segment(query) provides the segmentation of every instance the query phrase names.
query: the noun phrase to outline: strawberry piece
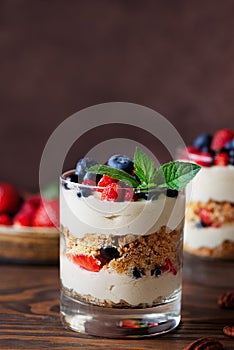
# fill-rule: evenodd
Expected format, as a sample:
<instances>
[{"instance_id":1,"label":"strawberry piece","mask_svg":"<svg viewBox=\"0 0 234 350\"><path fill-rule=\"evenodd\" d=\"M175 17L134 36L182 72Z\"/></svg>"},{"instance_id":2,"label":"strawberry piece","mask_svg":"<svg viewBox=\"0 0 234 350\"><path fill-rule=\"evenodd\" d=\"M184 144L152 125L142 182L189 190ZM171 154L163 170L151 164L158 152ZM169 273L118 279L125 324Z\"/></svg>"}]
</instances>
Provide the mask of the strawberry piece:
<instances>
[{"instance_id":1,"label":"strawberry piece","mask_svg":"<svg viewBox=\"0 0 234 350\"><path fill-rule=\"evenodd\" d=\"M34 203L29 201L27 201L23 203L18 213L14 216L13 223L14 225L19 226L31 226L32 220L33 214L34 216L35 208Z\"/></svg>"},{"instance_id":2,"label":"strawberry piece","mask_svg":"<svg viewBox=\"0 0 234 350\"><path fill-rule=\"evenodd\" d=\"M234 138L234 134L231 130L227 129L222 129L218 131L214 134L211 144L211 149L215 151L216 151L224 147L226 143L230 141Z\"/></svg>"},{"instance_id":3,"label":"strawberry piece","mask_svg":"<svg viewBox=\"0 0 234 350\"><path fill-rule=\"evenodd\" d=\"M212 226L213 222L211 218L212 211L209 209L205 208L201 208L199 211L199 215L201 219L202 222L207 226Z\"/></svg>"},{"instance_id":4,"label":"strawberry piece","mask_svg":"<svg viewBox=\"0 0 234 350\"><path fill-rule=\"evenodd\" d=\"M127 188L123 191L125 191L124 194L124 201L136 201L137 199L136 194L135 196L133 188L129 188L131 187Z\"/></svg>"},{"instance_id":5,"label":"strawberry piece","mask_svg":"<svg viewBox=\"0 0 234 350\"><path fill-rule=\"evenodd\" d=\"M92 256L82 255L84 254L78 255L67 254L67 256L73 263L77 264L82 268L89 271L94 272L99 272L101 269L107 262L104 258L96 258Z\"/></svg>"},{"instance_id":6,"label":"strawberry piece","mask_svg":"<svg viewBox=\"0 0 234 350\"><path fill-rule=\"evenodd\" d=\"M27 199L26 199L25 203L28 203L34 207L34 209L37 209L42 202L41 197L39 195L35 195L35 196L30 197Z\"/></svg>"},{"instance_id":7,"label":"strawberry piece","mask_svg":"<svg viewBox=\"0 0 234 350\"><path fill-rule=\"evenodd\" d=\"M19 204L20 200L20 196L16 188L10 184L1 182L0 185L0 213L6 213L10 214L15 212Z\"/></svg>"},{"instance_id":8,"label":"strawberry piece","mask_svg":"<svg viewBox=\"0 0 234 350\"><path fill-rule=\"evenodd\" d=\"M190 155L193 154L198 154L200 152L198 148L191 146L189 146L184 149L182 151L179 157L180 159L184 160L188 160L190 159Z\"/></svg>"},{"instance_id":9,"label":"strawberry piece","mask_svg":"<svg viewBox=\"0 0 234 350\"><path fill-rule=\"evenodd\" d=\"M12 225L12 220L10 216L6 214L2 213L1 215L0 213L0 225L8 225L6 226Z\"/></svg>"},{"instance_id":10,"label":"strawberry piece","mask_svg":"<svg viewBox=\"0 0 234 350\"><path fill-rule=\"evenodd\" d=\"M190 160L198 164L198 165L205 166L211 166L213 162L213 159L210 153L206 152L197 152L196 154L194 153L195 154L190 153L189 156Z\"/></svg>"},{"instance_id":11,"label":"strawberry piece","mask_svg":"<svg viewBox=\"0 0 234 350\"><path fill-rule=\"evenodd\" d=\"M228 165L229 161L229 158L227 153L222 152L218 154L217 154L214 160L214 163L215 165L224 166Z\"/></svg>"},{"instance_id":12,"label":"strawberry piece","mask_svg":"<svg viewBox=\"0 0 234 350\"><path fill-rule=\"evenodd\" d=\"M100 187L106 187L110 184L118 182L117 181L117 180L110 177L106 175L103 175L99 182L98 182L97 186ZM96 190L99 192L102 192L103 190L103 188L101 188Z\"/></svg>"},{"instance_id":13,"label":"strawberry piece","mask_svg":"<svg viewBox=\"0 0 234 350\"><path fill-rule=\"evenodd\" d=\"M58 200L47 200L39 206L35 212L32 219L32 226L43 227L52 227L54 226L58 227L59 225L59 205Z\"/></svg>"},{"instance_id":14,"label":"strawberry piece","mask_svg":"<svg viewBox=\"0 0 234 350\"><path fill-rule=\"evenodd\" d=\"M121 323L121 327L124 328L139 328L141 327L138 321L137 320L125 319L127 320L123 320Z\"/></svg>"},{"instance_id":15,"label":"strawberry piece","mask_svg":"<svg viewBox=\"0 0 234 350\"><path fill-rule=\"evenodd\" d=\"M162 271L165 272L172 272L174 276L175 275L177 274L177 271L175 267L172 263L170 259L168 258L165 259L165 263L162 267Z\"/></svg>"},{"instance_id":16,"label":"strawberry piece","mask_svg":"<svg viewBox=\"0 0 234 350\"><path fill-rule=\"evenodd\" d=\"M103 189L101 196L101 200L114 201L120 201L122 196L123 191L122 190L121 186L116 183L111 183Z\"/></svg>"}]
</instances>

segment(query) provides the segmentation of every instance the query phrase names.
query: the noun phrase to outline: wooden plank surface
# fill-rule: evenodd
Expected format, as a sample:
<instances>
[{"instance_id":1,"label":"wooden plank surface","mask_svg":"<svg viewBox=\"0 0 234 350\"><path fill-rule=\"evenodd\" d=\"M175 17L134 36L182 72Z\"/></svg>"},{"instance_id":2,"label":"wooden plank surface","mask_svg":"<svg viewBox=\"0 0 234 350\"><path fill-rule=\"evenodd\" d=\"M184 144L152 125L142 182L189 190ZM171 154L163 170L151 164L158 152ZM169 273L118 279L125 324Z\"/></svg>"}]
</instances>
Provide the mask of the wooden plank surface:
<instances>
[{"instance_id":1,"label":"wooden plank surface","mask_svg":"<svg viewBox=\"0 0 234 350\"><path fill-rule=\"evenodd\" d=\"M234 324L234 311L221 309L217 305L217 299L220 294L226 291L226 288L218 287L201 286L184 281L183 292L183 302L182 321L179 327L173 332L157 337L138 340L116 340L88 337L84 338L69 330L64 329L60 322L59 311L59 275L58 268L54 266L18 266L1 264L0 269L0 350L11 349L59 349L63 350L78 349L92 350L97 349L108 349L112 350L127 349L142 350L146 349L181 350L189 343L198 337L211 336L222 342L226 350L234 349L234 339L224 335L222 330L224 326Z\"/></svg>"}]
</instances>

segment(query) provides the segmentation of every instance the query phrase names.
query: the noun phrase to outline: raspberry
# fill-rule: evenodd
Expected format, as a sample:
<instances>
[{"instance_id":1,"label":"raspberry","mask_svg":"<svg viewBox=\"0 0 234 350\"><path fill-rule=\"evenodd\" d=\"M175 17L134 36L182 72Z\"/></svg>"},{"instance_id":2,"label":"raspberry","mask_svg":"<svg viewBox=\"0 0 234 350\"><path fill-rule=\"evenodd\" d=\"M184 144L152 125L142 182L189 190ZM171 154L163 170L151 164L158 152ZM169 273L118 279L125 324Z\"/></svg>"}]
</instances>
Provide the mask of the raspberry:
<instances>
[{"instance_id":1,"label":"raspberry","mask_svg":"<svg viewBox=\"0 0 234 350\"><path fill-rule=\"evenodd\" d=\"M101 196L101 200L114 201L120 201L122 196L122 190L121 186L116 183L111 183L105 187L102 192Z\"/></svg>"},{"instance_id":2,"label":"raspberry","mask_svg":"<svg viewBox=\"0 0 234 350\"><path fill-rule=\"evenodd\" d=\"M218 131L217 131L213 137L211 144L211 149L215 151L220 149L224 147L226 144L227 143L233 139L234 135L234 134L231 130L227 129L222 129Z\"/></svg>"},{"instance_id":3,"label":"raspberry","mask_svg":"<svg viewBox=\"0 0 234 350\"><path fill-rule=\"evenodd\" d=\"M227 153L222 152L220 153L215 157L214 164L217 165L224 166L228 165L229 161L229 158Z\"/></svg>"},{"instance_id":4,"label":"raspberry","mask_svg":"<svg viewBox=\"0 0 234 350\"><path fill-rule=\"evenodd\" d=\"M8 225L6 226L12 225L12 220L10 216L8 214L0 213L0 225Z\"/></svg>"},{"instance_id":5,"label":"raspberry","mask_svg":"<svg viewBox=\"0 0 234 350\"><path fill-rule=\"evenodd\" d=\"M98 185L96 186L101 187L106 187L110 184L118 182L117 181L117 180L110 177L106 175L103 175L99 182L98 181ZM103 190L103 188L101 188L96 190L99 192L102 192Z\"/></svg>"}]
</instances>

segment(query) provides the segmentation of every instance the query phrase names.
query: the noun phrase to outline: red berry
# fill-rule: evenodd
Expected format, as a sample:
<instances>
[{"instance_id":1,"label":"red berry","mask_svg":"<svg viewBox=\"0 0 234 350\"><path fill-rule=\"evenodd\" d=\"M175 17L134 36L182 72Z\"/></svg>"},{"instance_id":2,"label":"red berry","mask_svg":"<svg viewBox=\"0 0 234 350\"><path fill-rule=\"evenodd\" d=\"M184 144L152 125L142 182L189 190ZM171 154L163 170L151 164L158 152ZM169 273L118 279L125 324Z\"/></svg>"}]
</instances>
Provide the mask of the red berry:
<instances>
[{"instance_id":1,"label":"red berry","mask_svg":"<svg viewBox=\"0 0 234 350\"><path fill-rule=\"evenodd\" d=\"M215 151L216 151L224 147L226 143L230 141L234 138L234 134L231 130L227 129L222 129L218 131L214 134L211 144L211 149Z\"/></svg>"},{"instance_id":2,"label":"red berry","mask_svg":"<svg viewBox=\"0 0 234 350\"><path fill-rule=\"evenodd\" d=\"M19 211L16 215L13 220L13 224L17 226L31 226L32 221L32 217L33 213L31 213L28 211Z\"/></svg>"},{"instance_id":3,"label":"red berry","mask_svg":"<svg viewBox=\"0 0 234 350\"><path fill-rule=\"evenodd\" d=\"M8 225L6 226L12 225L12 220L10 216L6 214L2 213L1 215L0 213L0 225Z\"/></svg>"},{"instance_id":4,"label":"red berry","mask_svg":"<svg viewBox=\"0 0 234 350\"><path fill-rule=\"evenodd\" d=\"M32 219L32 226L45 227L51 227L55 226L58 227L59 225L59 205L58 200L47 200L38 207L38 208L35 212Z\"/></svg>"},{"instance_id":5,"label":"red berry","mask_svg":"<svg viewBox=\"0 0 234 350\"><path fill-rule=\"evenodd\" d=\"M203 152L203 153L200 152L196 154L190 154L190 160L194 162L199 165L204 166L211 166L213 162L213 159L210 153L206 152L207 153Z\"/></svg>"},{"instance_id":6,"label":"red berry","mask_svg":"<svg viewBox=\"0 0 234 350\"><path fill-rule=\"evenodd\" d=\"M117 180L110 177L106 175L103 175L99 182L98 182L97 186L100 187L105 187L109 185L109 184L116 183L117 181ZM96 190L99 192L102 192L103 190L103 188L101 188Z\"/></svg>"},{"instance_id":7,"label":"red berry","mask_svg":"<svg viewBox=\"0 0 234 350\"><path fill-rule=\"evenodd\" d=\"M72 262L77 264L84 269L90 271L95 272L99 272L101 269L107 262L105 259L101 258L99 258L99 259L92 256L82 255L84 254L78 255L67 254L67 256Z\"/></svg>"},{"instance_id":8,"label":"red berry","mask_svg":"<svg viewBox=\"0 0 234 350\"><path fill-rule=\"evenodd\" d=\"M35 208L33 209L37 209L42 202L41 197L38 195L34 195L26 199L25 203L29 203Z\"/></svg>"},{"instance_id":9,"label":"red berry","mask_svg":"<svg viewBox=\"0 0 234 350\"><path fill-rule=\"evenodd\" d=\"M177 271L175 267L172 263L170 259L168 258L165 259L165 263L162 267L162 271L165 272L172 272L174 276L175 275L177 274Z\"/></svg>"},{"instance_id":10,"label":"red berry","mask_svg":"<svg viewBox=\"0 0 234 350\"><path fill-rule=\"evenodd\" d=\"M228 165L229 161L229 159L228 154L227 154L223 152L224 153L220 153L216 155L214 162L215 165L224 166Z\"/></svg>"},{"instance_id":11,"label":"red berry","mask_svg":"<svg viewBox=\"0 0 234 350\"><path fill-rule=\"evenodd\" d=\"M134 193L134 192L133 188L129 188L131 187L124 189L124 201L136 201L137 199Z\"/></svg>"},{"instance_id":12,"label":"red berry","mask_svg":"<svg viewBox=\"0 0 234 350\"><path fill-rule=\"evenodd\" d=\"M213 222L211 217L212 211L209 209L205 208L201 208L199 211L199 215L200 217L202 222L207 226L212 226Z\"/></svg>"},{"instance_id":13,"label":"red berry","mask_svg":"<svg viewBox=\"0 0 234 350\"><path fill-rule=\"evenodd\" d=\"M111 183L103 189L101 196L101 200L114 201L120 201L122 196L122 191L123 193L121 186L116 183Z\"/></svg>"},{"instance_id":14,"label":"red berry","mask_svg":"<svg viewBox=\"0 0 234 350\"><path fill-rule=\"evenodd\" d=\"M0 183L0 213L14 213L16 210L19 204L20 200L20 196L16 188L10 184L6 183Z\"/></svg>"},{"instance_id":15,"label":"red berry","mask_svg":"<svg viewBox=\"0 0 234 350\"><path fill-rule=\"evenodd\" d=\"M189 146L184 149L182 151L179 157L179 158L184 160L188 160L190 159L190 155L193 154L198 154L200 152L199 149L192 146Z\"/></svg>"}]
</instances>

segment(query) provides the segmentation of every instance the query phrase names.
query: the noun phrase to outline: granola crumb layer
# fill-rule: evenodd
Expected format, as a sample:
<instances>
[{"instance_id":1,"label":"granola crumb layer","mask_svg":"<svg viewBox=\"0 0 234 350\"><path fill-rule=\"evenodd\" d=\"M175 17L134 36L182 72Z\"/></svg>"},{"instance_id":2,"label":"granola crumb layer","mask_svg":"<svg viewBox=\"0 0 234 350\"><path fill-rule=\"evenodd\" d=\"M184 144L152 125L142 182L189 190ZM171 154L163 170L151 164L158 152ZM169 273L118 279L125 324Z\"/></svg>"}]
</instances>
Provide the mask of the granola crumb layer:
<instances>
[{"instance_id":1,"label":"granola crumb layer","mask_svg":"<svg viewBox=\"0 0 234 350\"><path fill-rule=\"evenodd\" d=\"M226 259L234 259L234 242L228 241L224 241L222 244L217 247L214 248L202 247L195 249L191 248L188 244L184 243L184 250L192 254L203 257L210 257Z\"/></svg>"}]
</instances>

